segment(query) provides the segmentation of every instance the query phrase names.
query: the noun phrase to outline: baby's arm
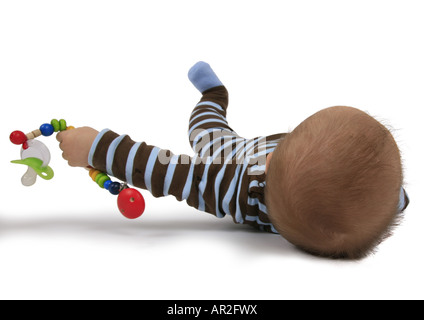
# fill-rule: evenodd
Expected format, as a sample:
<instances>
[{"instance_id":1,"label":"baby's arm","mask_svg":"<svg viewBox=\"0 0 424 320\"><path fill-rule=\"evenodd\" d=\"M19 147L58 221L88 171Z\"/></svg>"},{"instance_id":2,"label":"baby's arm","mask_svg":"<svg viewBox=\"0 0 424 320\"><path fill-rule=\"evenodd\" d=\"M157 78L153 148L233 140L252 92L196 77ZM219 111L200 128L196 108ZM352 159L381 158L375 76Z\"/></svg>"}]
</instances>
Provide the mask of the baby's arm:
<instances>
[{"instance_id":1,"label":"baby's arm","mask_svg":"<svg viewBox=\"0 0 424 320\"><path fill-rule=\"evenodd\" d=\"M86 167L91 166L132 185L148 190L156 197L173 194L180 200L188 198L194 173L195 164L189 156L181 155L175 156L169 151L150 146L145 143L136 143L126 135L121 136L107 129L99 133L97 130L87 127L83 127L59 133L57 139L63 152L63 157L71 166Z\"/></svg>"},{"instance_id":2,"label":"baby's arm","mask_svg":"<svg viewBox=\"0 0 424 320\"><path fill-rule=\"evenodd\" d=\"M175 196L179 201L186 200L187 204L197 209L221 216L220 211L232 215L236 210L237 203L232 201L227 204L228 209L222 208L221 203L225 202L226 193L222 194L218 190L234 190L234 194L238 194L235 187L230 188L230 185L239 185L243 176L235 173L241 170L236 163L203 163L198 156L190 157L186 155L175 155L170 151L151 146L143 142L136 142L126 135L121 136L107 129L99 133L94 129L86 127L60 133L57 139L61 142L60 146L63 151L63 157L73 166L85 167L89 165L119 179L127 182L131 185L148 190L156 197L171 195Z\"/></svg>"}]
</instances>

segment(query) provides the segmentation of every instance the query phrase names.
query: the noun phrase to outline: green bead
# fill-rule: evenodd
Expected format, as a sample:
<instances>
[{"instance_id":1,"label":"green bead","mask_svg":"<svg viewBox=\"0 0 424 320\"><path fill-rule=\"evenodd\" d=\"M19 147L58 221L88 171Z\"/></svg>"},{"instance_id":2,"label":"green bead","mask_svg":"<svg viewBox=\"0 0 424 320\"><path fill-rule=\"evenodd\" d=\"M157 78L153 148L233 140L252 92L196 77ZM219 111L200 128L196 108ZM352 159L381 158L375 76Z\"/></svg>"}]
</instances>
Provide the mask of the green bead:
<instances>
[{"instance_id":1,"label":"green bead","mask_svg":"<svg viewBox=\"0 0 424 320\"><path fill-rule=\"evenodd\" d=\"M100 187L103 188L104 188L104 183L109 180L111 179L106 175L102 177L97 181L99 182L97 182Z\"/></svg>"},{"instance_id":2,"label":"green bead","mask_svg":"<svg viewBox=\"0 0 424 320\"><path fill-rule=\"evenodd\" d=\"M100 172L95 176L94 180L97 184L98 182L98 181L100 178L105 176L106 174L102 172Z\"/></svg>"},{"instance_id":3,"label":"green bead","mask_svg":"<svg viewBox=\"0 0 424 320\"><path fill-rule=\"evenodd\" d=\"M54 132L58 132L60 128L60 125L58 120L56 119L52 119L51 122L52 127L53 125L54 131Z\"/></svg>"},{"instance_id":4,"label":"green bead","mask_svg":"<svg viewBox=\"0 0 424 320\"><path fill-rule=\"evenodd\" d=\"M104 188L104 182L108 180L110 180L110 178L107 174L103 173L101 173L96 176L95 181L99 186L99 187Z\"/></svg>"},{"instance_id":5,"label":"green bead","mask_svg":"<svg viewBox=\"0 0 424 320\"><path fill-rule=\"evenodd\" d=\"M65 120L64 119L60 119L59 122L59 130L62 131L63 131L67 129L67 125Z\"/></svg>"}]
</instances>

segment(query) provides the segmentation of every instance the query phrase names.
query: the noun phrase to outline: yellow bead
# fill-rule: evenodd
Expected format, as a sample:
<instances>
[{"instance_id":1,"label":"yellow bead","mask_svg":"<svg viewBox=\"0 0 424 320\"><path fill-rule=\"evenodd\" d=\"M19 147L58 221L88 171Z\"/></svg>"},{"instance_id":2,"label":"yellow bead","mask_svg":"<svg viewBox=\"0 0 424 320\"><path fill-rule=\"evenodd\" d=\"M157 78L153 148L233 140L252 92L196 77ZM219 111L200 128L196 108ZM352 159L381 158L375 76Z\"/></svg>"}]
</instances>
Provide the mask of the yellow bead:
<instances>
[{"instance_id":1,"label":"yellow bead","mask_svg":"<svg viewBox=\"0 0 424 320\"><path fill-rule=\"evenodd\" d=\"M94 168L91 168L89 171L89 176L91 177L93 173L93 172L98 171Z\"/></svg>"},{"instance_id":2,"label":"yellow bead","mask_svg":"<svg viewBox=\"0 0 424 320\"><path fill-rule=\"evenodd\" d=\"M94 182L95 180L96 182L96 176L101 173L101 171L93 169L91 169L90 172L90 176Z\"/></svg>"},{"instance_id":3,"label":"yellow bead","mask_svg":"<svg viewBox=\"0 0 424 320\"><path fill-rule=\"evenodd\" d=\"M67 130L71 130L76 128L73 126L69 126L65 129Z\"/></svg>"}]
</instances>

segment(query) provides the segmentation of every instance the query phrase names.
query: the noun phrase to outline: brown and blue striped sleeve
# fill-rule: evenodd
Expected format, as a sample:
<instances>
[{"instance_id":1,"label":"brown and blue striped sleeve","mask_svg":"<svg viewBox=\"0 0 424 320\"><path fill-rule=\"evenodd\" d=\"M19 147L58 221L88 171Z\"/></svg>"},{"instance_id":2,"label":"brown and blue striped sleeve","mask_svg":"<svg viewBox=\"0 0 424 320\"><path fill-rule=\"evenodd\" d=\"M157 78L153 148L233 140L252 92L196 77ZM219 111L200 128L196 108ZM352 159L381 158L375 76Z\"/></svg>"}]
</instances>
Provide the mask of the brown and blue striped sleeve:
<instances>
[{"instance_id":1,"label":"brown and blue striped sleeve","mask_svg":"<svg viewBox=\"0 0 424 320\"><path fill-rule=\"evenodd\" d=\"M208 162L196 155L192 157L185 155L175 155L170 151L149 145L144 142L136 142L126 135L119 135L105 128L96 138L89 153L89 163L93 167L132 185L150 191L154 197L172 195L179 201L186 200L189 205L199 210L214 214L218 217L222 217L228 214L232 216L237 223L244 223L243 215L237 214L244 202L238 190L246 190L248 183L245 165L230 162L216 163Z\"/></svg>"}]
</instances>

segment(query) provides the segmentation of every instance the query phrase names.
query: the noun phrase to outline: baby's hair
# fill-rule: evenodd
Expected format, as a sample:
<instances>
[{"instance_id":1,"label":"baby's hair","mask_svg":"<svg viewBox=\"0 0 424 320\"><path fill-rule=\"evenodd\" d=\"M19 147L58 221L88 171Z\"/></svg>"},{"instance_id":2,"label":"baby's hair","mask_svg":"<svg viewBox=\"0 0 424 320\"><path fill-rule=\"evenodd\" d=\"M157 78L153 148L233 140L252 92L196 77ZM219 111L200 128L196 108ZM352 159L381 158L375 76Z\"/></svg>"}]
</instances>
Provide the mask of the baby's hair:
<instances>
[{"instance_id":1,"label":"baby's hair","mask_svg":"<svg viewBox=\"0 0 424 320\"><path fill-rule=\"evenodd\" d=\"M359 259L371 253L379 243L389 236L400 218L397 208L403 177L399 150L394 139L389 130L371 116L357 109L348 107L332 107L321 111L304 121L280 143L274 152L267 175L266 201L272 223L281 235L298 247L310 253L322 256L337 258Z\"/></svg>"}]
</instances>

